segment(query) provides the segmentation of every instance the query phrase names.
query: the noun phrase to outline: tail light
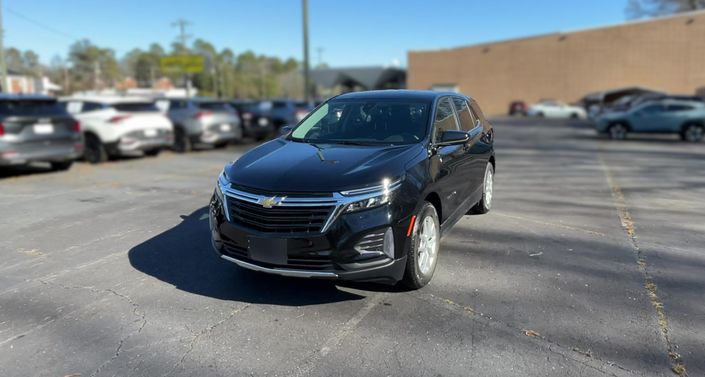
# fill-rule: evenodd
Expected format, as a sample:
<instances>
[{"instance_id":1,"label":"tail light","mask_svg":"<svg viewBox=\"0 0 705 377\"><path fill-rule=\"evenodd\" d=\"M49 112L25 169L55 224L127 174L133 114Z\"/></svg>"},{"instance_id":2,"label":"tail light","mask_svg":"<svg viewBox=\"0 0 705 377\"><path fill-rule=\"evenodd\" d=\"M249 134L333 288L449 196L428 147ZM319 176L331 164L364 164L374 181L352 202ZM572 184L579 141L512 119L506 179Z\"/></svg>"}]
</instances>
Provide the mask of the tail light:
<instances>
[{"instance_id":1,"label":"tail light","mask_svg":"<svg viewBox=\"0 0 705 377\"><path fill-rule=\"evenodd\" d=\"M4 136L5 132L5 129L4 124L0 123L0 137Z\"/></svg>"},{"instance_id":2,"label":"tail light","mask_svg":"<svg viewBox=\"0 0 705 377\"><path fill-rule=\"evenodd\" d=\"M210 111L198 111L193 117L196 119L200 119L204 117L212 115L212 112Z\"/></svg>"},{"instance_id":3,"label":"tail light","mask_svg":"<svg viewBox=\"0 0 705 377\"><path fill-rule=\"evenodd\" d=\"M72 125L72 131L77 132L75 133L81 132L81 126L79 121L74 121Z\"/></svg>"},{"instance_id":4,"label":"tail light","mask_svg":"<svg viewBox=\"0 0 705 377\"><path fill-rule=\"evenodd\" d=\"M119 123L124 120L130 117L130 115L118 115L114 116L109 119L109 123Z\"/></svg>"}]
</instances>

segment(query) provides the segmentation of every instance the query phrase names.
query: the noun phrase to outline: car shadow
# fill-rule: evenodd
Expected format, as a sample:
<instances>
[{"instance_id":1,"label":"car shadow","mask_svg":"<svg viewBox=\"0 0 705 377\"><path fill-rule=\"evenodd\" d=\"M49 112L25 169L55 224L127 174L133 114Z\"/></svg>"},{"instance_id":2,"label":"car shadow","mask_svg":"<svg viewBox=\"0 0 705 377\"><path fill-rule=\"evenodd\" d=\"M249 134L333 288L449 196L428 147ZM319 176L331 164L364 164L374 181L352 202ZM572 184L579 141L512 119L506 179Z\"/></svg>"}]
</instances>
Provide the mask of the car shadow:
<instances>
[{"instance_id":1,"label":"car shadow","mask_svg":"<svg viewBox=\"0 0 705 377\"><path fill-rule=\"evenodd\" d=\"M254 303L294 306L301 306L364 299L365 296L338 289L336 282L321 280L291 278L256 272L241 268L218 257L211 247L208 220L208 207L203 207L186 216L182 216L181 223L132 248L128 254L130 263L135 269L171 285L182 291L218 299ZM395 291L394 287L349 283L344 285L351 288L370 290L385 289Z\"/></svg>"}]
</instances>

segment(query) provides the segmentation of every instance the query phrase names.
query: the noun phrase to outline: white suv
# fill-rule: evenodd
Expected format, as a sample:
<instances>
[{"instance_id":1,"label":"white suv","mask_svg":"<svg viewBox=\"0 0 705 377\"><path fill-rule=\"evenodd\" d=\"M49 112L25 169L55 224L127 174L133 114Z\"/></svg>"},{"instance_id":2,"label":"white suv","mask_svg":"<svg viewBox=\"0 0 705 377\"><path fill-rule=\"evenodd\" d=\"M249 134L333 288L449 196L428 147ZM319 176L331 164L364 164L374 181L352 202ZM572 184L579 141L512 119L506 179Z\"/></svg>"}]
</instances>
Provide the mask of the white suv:
<instances>
[{"instance_id":1,"label":"white suv","mask_svg":"<svg viewBox=\"0 0 705 377\"><path fill-rule=\"evenodd\" d=\"M72 97L62 99L66 106L67 111L81 122L85 138L85 147L84 158L91 163L100 163L113 156L143 154L155 157L162 149L172 147L174 138L172 124L168 118L161 113L152 100L134 97L117 97L95 96L93 97Z\"/></svg>"}]
</instances>

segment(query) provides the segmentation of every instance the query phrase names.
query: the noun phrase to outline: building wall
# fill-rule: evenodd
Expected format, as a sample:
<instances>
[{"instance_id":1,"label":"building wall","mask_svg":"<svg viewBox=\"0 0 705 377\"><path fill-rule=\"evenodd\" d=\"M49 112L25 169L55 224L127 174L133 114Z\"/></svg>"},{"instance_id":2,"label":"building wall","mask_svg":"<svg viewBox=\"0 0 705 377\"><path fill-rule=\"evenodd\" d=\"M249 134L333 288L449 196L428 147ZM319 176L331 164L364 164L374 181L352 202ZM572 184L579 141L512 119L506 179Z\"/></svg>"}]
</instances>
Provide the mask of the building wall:
<instances>
[{"instance_id":1,"label":"building wall","mask_svg":"<svg viewBox=\"0 0 705 377\"><path fill-rule=\"evenodd\" d=\"M522 100L532 103L542 98L552 98L572 102L591 92L627 86L639 86L681 94L694 94L697 88L705 86L705 11L678 16L569 33L559 33L522 39L435 51L409 51L408 56L408 87L414 89L430 89L435 86L456 85L459 91L474 97L488 114L505 113L511 100Z\"/></svg>"}]
</instances>

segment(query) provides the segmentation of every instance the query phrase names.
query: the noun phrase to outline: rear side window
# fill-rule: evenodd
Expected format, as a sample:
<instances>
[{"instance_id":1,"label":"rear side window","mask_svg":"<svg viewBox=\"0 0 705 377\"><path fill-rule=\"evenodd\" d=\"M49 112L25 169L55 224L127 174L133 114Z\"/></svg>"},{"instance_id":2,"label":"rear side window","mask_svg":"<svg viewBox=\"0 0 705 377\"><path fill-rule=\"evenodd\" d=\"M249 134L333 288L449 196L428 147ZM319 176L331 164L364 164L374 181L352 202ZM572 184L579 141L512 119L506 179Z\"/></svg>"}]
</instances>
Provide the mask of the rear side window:
<instances>
[{"instance_id":1,"label":"rear side window","mask_svg":"<svg viewBox=\"0 0 705 377\"><path fill-rule=\"evenodd\" d=\"M693 106L677 104L672 104L674 105L668 105L667 107L667 111L671 112L684 111L690 111L695 109Z\"/></svg>"},{"instance_id":2,"label":"rear side window","mask_svg":"<svg viewBox=\"0 0 705 377\"><path fill-rule=\"evenodd\" d=\"M440 140L442 135L444 131L453 130L458 130L458 126L454 115L453 110L450 99L446 97L440 100L437 106L434 123L434 140Z\"/></svg>"},{"instance_id":3,"label":"rear side window","mask_svg":"<svg viewBox=\"0 0 705 377\"><path fill-rule=\"evenodd\" d=\"M233 112L234 110L230 105L224 102L199 102L198 105L199 109L206 110L214 111L218 111Z\"/></svg>"},{"instance_id":4,"label":"rear side window","mask_svg":"<svg viewBox=\"0 0 705 377\"><path fill-rule=\"evenodd\" d=\"M173 100L171 101L170 102L169 109L171 110L182 109L187 107L187 105L186 101L180 100Z\"/></svg>"},{"instance_id":5,"label":"rear side window","mask_svg":"<svg viewBox=\"0 0 705 377\"><path fill-rule=\"evenodd\" d=\"M466 100L462 98L458 97L454 97L453 100L454 105L457 112L460 124L462 130L468 131L474 128L476 123L476 119L470 109Z\"/></svg>"},{"instance_id":6,"label":"rear side window","mask_svg":"<svg viewBox=\"0 0 705 377\"><path fill-rule=\"evenodd\" d=\"M639 111L645 114L657 114L662 112L666 109L663 105L659 104L651 104L653 105L648 105L643 108Z\"/></svg>"},{"instance_id":7,"label":"rear side window","mask_svg":"<svg viewBox=\"0 0 705 377\"><path fill-rule=\"evenodd\" d=\"M104 105L100 103L94 102L83 102L82 109L81 107L81 112L88 112L93 111L100 110L104 109Z\"/></svg>"},{"instance_id":8,"label":"rear side window","mask_svg":"<svg viewBox=\"0 0 705 377\"><path fill-rule=\"evenodd\" d=\"M64 106L55 100L11 100L9 101L0 101L0 114L7 116L45 116L68 115L68 114Z\"/></svg>"},{"instance_id":9,"label":"rear side window","mask_svg":"<svg viewBox=\"0 0 705 377\"><path fill-rule=\"evenodd\" d=\"M287 103L282 101L274 101L272 104L273 108L278 109L285 108L287 107Z\"/></svg>"},{"instance_id":10,"label":"rear side window","mask_svg":"<svg viewBox=\"0 0 705 377\"><path fill-rule=\"evenodd\" d=\"M112 105L112 107L119 111L124 112L158 112L159 110L155 104L151 102L131 102L127 103L117 103Z\"/></svg>"}]
</instances>

